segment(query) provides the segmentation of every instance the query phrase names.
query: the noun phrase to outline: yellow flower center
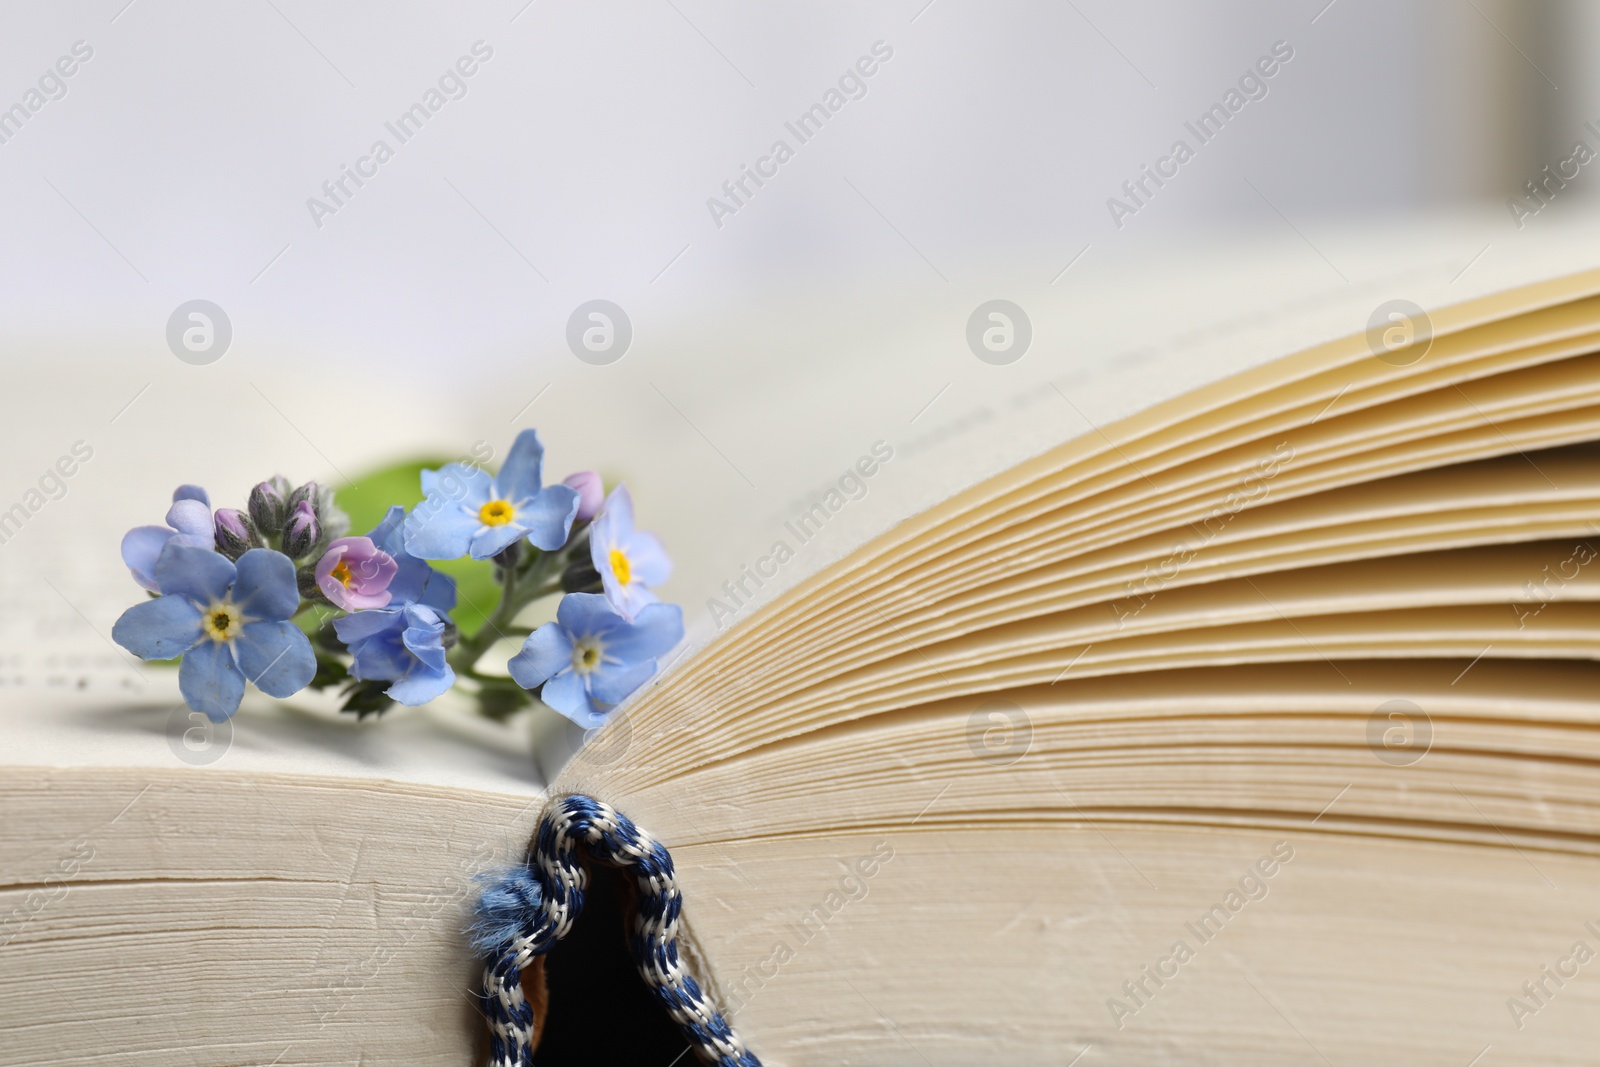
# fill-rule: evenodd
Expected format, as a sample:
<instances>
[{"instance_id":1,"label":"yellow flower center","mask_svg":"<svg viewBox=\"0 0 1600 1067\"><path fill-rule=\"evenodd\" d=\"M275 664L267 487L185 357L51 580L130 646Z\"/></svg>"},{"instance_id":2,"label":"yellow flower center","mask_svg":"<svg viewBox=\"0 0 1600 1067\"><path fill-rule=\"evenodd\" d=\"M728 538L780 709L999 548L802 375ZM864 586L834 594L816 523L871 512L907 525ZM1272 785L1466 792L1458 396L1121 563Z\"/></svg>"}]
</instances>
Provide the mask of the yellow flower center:
<instances>
[{"instance_id":1,"label":"yellow flower center","mask_svg":"<svg viewBox=\"0 0 1600 1067\"><path fill-rule=\"evenodd\" d=\"M330 570L330 575L341 583L344 587L348 588L353 580L353 576L346 562L342 559Z\"/></svg>"},{"instance_id":2,"label":"yellow flower center","mask_svg":"<svg viewBox=\"0 0 1600 1067\"><path fill-rule=\"evenodd\" d=\"M612 548L609 553L609 560L612 571L618 582L625 585L631 581L631 567L627 557L619 548Z\"/></svg>"},{"instance_id":3,"label":"yellow flower center","mask_svg":"<svg viewBox=\"0 0 1600 1067\"><path fill-rule=\"evenodd\" d=\"M602 658L602 650L598 643L592 639L586 639L575 642L572 655L572 664L575 671L580 674L586 674L590 673L600 666Z\"/></svg>"},{"instance_id":4,"label":"yellow flower center","mask_svg":"<svg viewBox=\"0 0 1600 1067\"><path fill-rule=\"evenodd\" d=\"M479 510L480 521L487 526L500 526L509 523L514 518L515 510L509 501L496 499L485 503Z\"/></svg>"},{"instance_id":5,"label":"yellow flower center","mask_svg":"<svg viewBox=\"0 0 1600 1067\"><path fill-rule=\"evenodd\" d=\"M217 642L224 642L237 637L243 625L243 616L231 602L218 602L210 606L204 613L202 619L202 629L206 636Z\"/></svg>"}]
</instances>

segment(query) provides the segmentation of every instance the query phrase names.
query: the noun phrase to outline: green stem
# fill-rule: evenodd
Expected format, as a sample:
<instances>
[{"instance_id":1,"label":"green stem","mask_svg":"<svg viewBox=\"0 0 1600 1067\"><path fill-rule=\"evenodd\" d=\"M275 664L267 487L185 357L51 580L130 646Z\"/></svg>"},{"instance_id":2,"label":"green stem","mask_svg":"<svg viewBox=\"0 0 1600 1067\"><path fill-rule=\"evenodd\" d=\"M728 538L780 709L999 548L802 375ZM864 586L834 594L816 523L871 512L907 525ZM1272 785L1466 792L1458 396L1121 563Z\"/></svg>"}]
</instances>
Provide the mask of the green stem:
<instances>
[{"instance_id":1,"label":"green stem","mask_svg":"<svg viewBox=\"0 0 1600 1067\"><path fill-rule=\"evenodd\" d=\"M546 596L561 592L560 580L554 580L546 582L530 591L527 595L526 603L531 603ZM525 629L524 632L532 632Z\"/></svg>"},{"instance_id":2,"label":"green stem","mask_svg":"<svg viewBox=\"0 0 1600 1067\"><path fill-rule=\"evenodd\" d=\"M492 644L501 637L526 635L528 630L512 625L514 618L526 606L543 597L559 591L559 577L552 577L561 563L561 554L536 552L517 566L502 568L502 590L500 600L493 612L474 634L460 637L448 656L448 661L457 674L483 681L474 668L477 662Z\"/></svg>"},{"instance_id":3,"label":"green stem","mask_svg":"<svg viewBox=\"0 0 1600 1067\"><path fill-rule=\"evenodd\" d=\"M475 670L470 670L467 675L483 689L511 690L526 692L510 677L485 674Z\"/></svg>"}]
</instances>

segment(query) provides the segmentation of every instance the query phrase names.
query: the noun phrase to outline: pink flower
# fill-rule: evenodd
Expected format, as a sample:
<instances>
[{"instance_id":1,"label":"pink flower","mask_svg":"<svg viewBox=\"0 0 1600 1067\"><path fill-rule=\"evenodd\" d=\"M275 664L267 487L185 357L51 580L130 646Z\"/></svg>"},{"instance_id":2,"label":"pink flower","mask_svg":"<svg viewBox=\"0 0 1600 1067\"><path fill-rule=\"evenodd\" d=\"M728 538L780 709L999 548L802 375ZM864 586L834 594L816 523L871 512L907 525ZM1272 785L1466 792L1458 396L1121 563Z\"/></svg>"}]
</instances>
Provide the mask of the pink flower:
<instances>
[{"instance_id":1,"label":"pink flower","mask_svg":"<svg viewBox=\"0 0 1600 1067\"><path fill-rule=\"evenodd\" d=\"M355 611L384 608L389 604L392 595L387 591L398 570L398 564L390 555L377 548L368 536L336 538L317 564L315 570L316 584L331 603L347 611Z\"/></svg>"},{"instance_id":2,"label":"pink flower","mask_svg":"<svg viewBox=\"0 0 1600 1067\"><path fill-rule=\"evenodd\" d=\"M576 522L588 522L599 512L604 500L604 491L601 477L595 471L581 471L570 475L563 480L563 484L577 491L579 495L579 506L575 518Z\"/></svg>"}]
</instances>

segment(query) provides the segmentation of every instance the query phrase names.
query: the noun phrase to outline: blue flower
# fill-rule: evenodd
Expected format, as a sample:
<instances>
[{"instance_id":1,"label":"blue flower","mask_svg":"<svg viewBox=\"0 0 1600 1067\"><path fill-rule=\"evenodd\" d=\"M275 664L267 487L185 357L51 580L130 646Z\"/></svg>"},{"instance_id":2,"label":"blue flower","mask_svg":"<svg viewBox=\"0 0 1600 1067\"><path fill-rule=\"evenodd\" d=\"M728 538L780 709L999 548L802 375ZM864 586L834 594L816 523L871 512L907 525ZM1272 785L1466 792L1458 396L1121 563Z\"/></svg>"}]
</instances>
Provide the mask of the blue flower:
<instances>
[{"instance_id":1,"label":"blue flower","mask_svg":"<svg viewBox=\"0 0 1600 1067\"><path fill-rule=\"evenodd\" d=\"M161 592L155 577L155 567L163 549L170 540L196 548L214 549L215 530L208 495L204 489L193 485L181 485L173 494L173 503L165 518L166 526L142 526L131 529L124 536L121 543L122 557L137 583L150 592Z\"/></svg>"},{"instance_id":2,"label":"blue flower","mask_svg":"<svg viewBox=\"0 0 1600 1067\"><path fill-rule=\"evenodd\" d=\"M542 626L527 638L521 651L508 662L508 669L516 683L530 690L543 684L542 702L586 729L601 725L609 711L656 673L658 657L677 645L684 634L681 609L677 605L655 603L645 606L632 622L622 616L599 594L575 593L565 596L558 607L557 621Z\"/></svg>"},{"instance_id":3,"label":"blue flower","mask_svg":"<svg viewBox=\"0 0 1600 1067\"><path fill-rule=\"evenodd\" d=\"M592 564L601 577L604 592L611 605L627 619L634 619L646 605L655 603L657 599L647 587L660 584L670 576L672 564L659 540L653 535L635 530L632 499L625 486L619 485L607 499L604 509L590 528L590 546Z\"/></svg>"},{"instance_id":4,"label":"blue flower","mask_svg":"<svg viewBox=\"0 0 1600 1067\"><path fill-rule=\"evenodd\" d=\"M350 673L358 680L387 680L393 683L385 692L400 704L414 707L431 701L455 685L455 673L447 663L443 637L447 620L440 612L424 604L414 603L398 607L359 612L334 620L334 629L354 657Z\"/></svg>"},{"instance_id":5,"label":"blue flower","mask_svg":"<svg viewBox=\"0 0 1600 1067\"><path fill-rule=\"evenodd\" d=\"M399 569L386 590L392 595L389 607L358 612L333 621L335 632L353 656L352 675L358 680L387 680L394 683L385 693L407 707L426 703L454 686L455 674L447 663L443 637L448 621L446 613L456 606L456 582L407 551L405 543L406 511L401 506L391 506L384 519L367 535L372 542L395 559Z\"/></svg>"},{"instance_id":6,"label":"blue flower","mask_svg":"<svg viewBox=\"0 0 1600 1067\"><path fill-rule=\"evenodd\" d=\"M268 549L249 549L235 563L210 549L181 544L174 538L163 548L154 568L154 579L164 595L129 608L115 623L112 636L119 645L143 659L170 659L182 655L178 684L187 704L219 722L237 711L247 678L270 697L288 697L308 685L316 672L315 657L307 636L290 620L300 605L294 565L284 554Z\"/></svg>"},{"instance_id":7,"label":"blue flower","mask_svg":"<svg viewBox=\"0 0 1600 1067\"><path fill-rule=\"evenodd\" d=\"M488 559L524 537L538 548L551 552L564 546L579 504L579 492L565 485L542 487L543 448L536 431L529 429L519 433L501 471L493 478L483 470L453 463L437 471L422 471L421 481L425 499L414 508L406 520L404 540L411 553L423 559L453 559L470 554L473 559Z\"/></svg>"},{"instance_id":8,"label":"blue flower","mask_svg":"<svg viewBox=\"0 0 1600 1067\"><path fill-rule=\"evenodd\" d=\"M432 568L425 560L417 558L406 549L404 533L406 512L402 506L395 505L390 507L384 519L367 535L375 546L392 557L398 565L398 571L386 590L391 594L390 609L413 603L427 605L442 614L454 609L457 597L454 578Z\"/></svg>"}]
</instances>

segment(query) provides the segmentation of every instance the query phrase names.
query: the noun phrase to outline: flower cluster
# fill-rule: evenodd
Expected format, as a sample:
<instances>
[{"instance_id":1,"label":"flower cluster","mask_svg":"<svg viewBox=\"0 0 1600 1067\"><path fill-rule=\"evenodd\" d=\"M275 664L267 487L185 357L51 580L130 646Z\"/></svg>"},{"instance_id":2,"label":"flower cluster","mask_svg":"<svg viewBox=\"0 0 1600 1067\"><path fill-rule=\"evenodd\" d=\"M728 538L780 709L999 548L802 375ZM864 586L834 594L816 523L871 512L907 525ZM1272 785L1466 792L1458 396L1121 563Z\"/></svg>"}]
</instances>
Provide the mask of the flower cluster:
<instances>
[{"instance_id":1,"label":"flower cluster","mask_svg":"<svg viewBox=\"0 0 1600 1067\"><path fill-rule=\"evenodd\" d=\"M247 681L272 697L288 697L306 688L341 687L344 709L363 717L398 704L421 705L459 684L476 694L485 713L499 717L529 702L530 694L585 728L594 726L656 672L658 659L683 639L682 610L658 601L651 589L670 576L671 563L657 538L635 529L631 497L623 485L606 495L599 475L585 470L551 486L542 484L543 447L535 430L521 431L498 474L460 463L421 472L422 500L409 510L396 504L367 535L348 536L350 521L328 488L311 482L295 488L279 476L254 486L244 509L212 508L206 490L188 484L177 488L163 524L133 528L122 539L123 562L150 598L124 612L113 628L114 641L142 659L179 661L179 687L188 705L220 722L238 710ZM451 618L457 599L456 581L433 563L464 558L492 568L501 596L484 625L465 635ZM507 666L509 677L479 669L488 647L504 637L523 639ZM534 601L559 594L556 621L531 630L516 621Z\"/></svg>"}]
</instances>

